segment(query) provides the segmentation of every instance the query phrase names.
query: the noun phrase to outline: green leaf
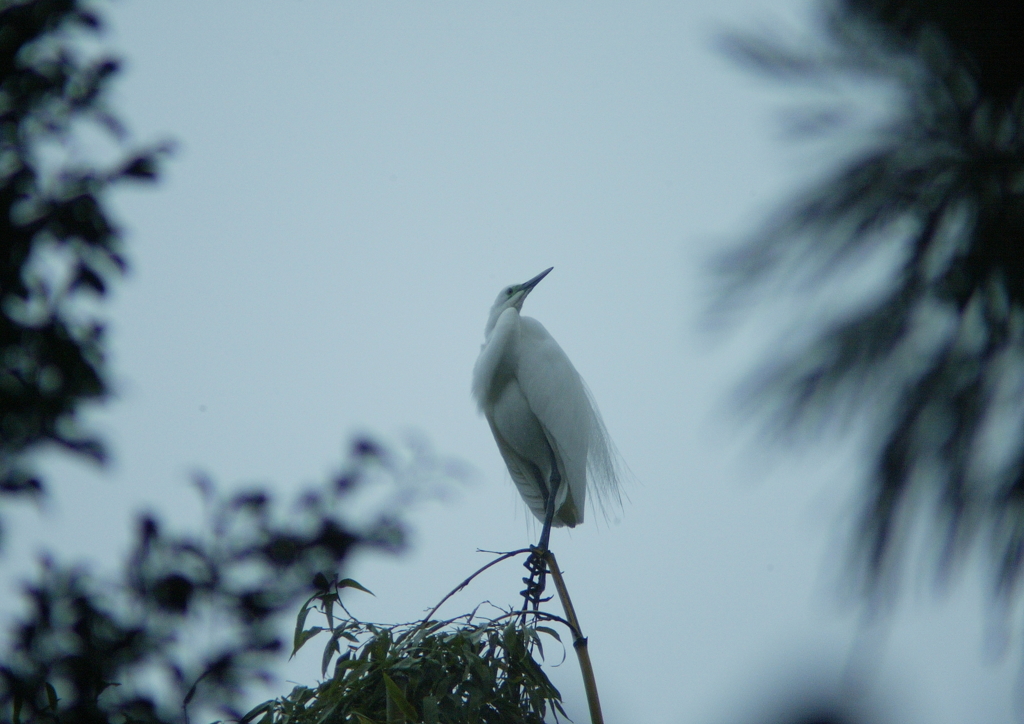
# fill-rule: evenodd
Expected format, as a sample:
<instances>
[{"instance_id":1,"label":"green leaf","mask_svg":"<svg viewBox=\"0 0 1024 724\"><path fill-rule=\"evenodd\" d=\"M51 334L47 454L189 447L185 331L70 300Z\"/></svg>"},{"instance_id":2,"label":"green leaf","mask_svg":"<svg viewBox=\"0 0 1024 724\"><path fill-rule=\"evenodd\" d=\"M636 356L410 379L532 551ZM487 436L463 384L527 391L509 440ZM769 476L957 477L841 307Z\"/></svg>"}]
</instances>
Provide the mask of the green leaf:
<instances>
[{"instance_id":1,"label":"green leaf","mask_svg":"<svg viewBox=\"0 0 1024 724\"><path fill-rule=\"evenodd\" d=\"M544 655L543 646L539 636L536 630L531 628L524 629L526 634L537 646L542 660L544 659Z\"/></svg>"},{"instance_id":2,"label":"green leaf","mask_svg":"<svg viewBox=\"0 0 1024 724\"><path fill-rule=\"evenodd\" d=\"M317 724L323 724L326 722L335 720L333 716L343 702L339 700L329 707L321 714L317 720ZM301 710L296 717L293 717L293 722L297 717L300 721L304 721Z\"/></svg>"},{"instance_id":3,"label":"green leaf","mask_svg":"<svg viewBox=\"0 0 1024 724\"><path fill-rule=\"evenodd\" d=\"M335 633L325 647L322 660L322 676L325 676L327 668L334 653L340 652L340 649L338 645L338 633Z\"/></svg>"},{"instance_id":4,"label":"green leaf","mask_svg":"<svg viewBox=\"0 0 1024 724\"><path fill-rule=\"evenodd\" d=\"M292 654L292 658L297 653L306 642L324 630L323 627L315 626L300 633L295 643Z\"/></svg>"},{"instance_id":5,"label":"green leaf","mask_svg":"<svg viewBox=\"0 0 1024 724\"><path fill-rule=\"evenodd\" d=\"M374 661L382 661L386 659L390 648L391 641L388 630L381 630L367 648L370 653L370 659Z\"/></svg>"},{"instance_id":6,"label":"green leaf","mask_svg":"<svg viewBox=\"0 0 1024 724\"><path fill-rule=\"evenodd\" d=\"M116 687L122 686L117 682L101 682L98 688L97 695L101 693L111 686Z\"/></svg>"},{"instance_id":7,"label":"green leaf","mask_svg":"<svg viewBox=\"0 0 1024 724\"><path fill-rule=\"evenodd\" d=\"M57 712L57 709L59 700L56 692L53 686L49 682L45 682L45 689L50 709L54 712Z\"/></svg>"},{"instance_id":8,"label":"green leaf","mask_svg":"<svg viewBox=\"0 0 1024 724\"><path fill-rule=\"evenodd\" d=\"M369 594L375 596L371 591L360 584L356 581L350 578L346 578L338 582L337 586L339 589L344 588L354 588Z\"/></svg>"},{"instance_id":9,"label":"green leaf","mask_svg":"<svg viewBox=\"0 0 1024 724\"><path fill-rule=\"evenodd\" d=\"M333 602L338 599L333 594L328 596L329 595L322 596L320 600L322 601L324 608L324 613L327 619L329 628L333 630L334 629L333 614Z\"/></svg>"},{"instance_id":10,"label":"green leaf","mask_svg":"<svg viewBox=\"0 0 1024 724\"><path fill-rule=\"evenodd\" d=\"M354 712L354 716L358 719L359 724L376 724L378 723L370 719L363 715L358 712Z\"/></svg>"},{"instance_id":11,"label":"green leaf","mask_svg":"<svg viewBox=\"0 0 1024 724\"><path fill-rule=\"evenodd\" d=\"M258 705L245 714L239 721L239 724L246 724L252 720L261 713L265 712L269 713L269 711L273 706L275 702L274 700L270 700Z\"/></svg>"},{"instance_id":12,"label":"green leaf","mask_svg":"<svg viewBox=\"0 0 1024 724\"><path fill-rule=\"evenodd\" d=\"M293 641L293 650L290 658L294 656L304 642L309 639L300 639L304 629L304 624L308 614L310 604L316 596L312 596L303 604L297 617Z\"/></svg>"},{"instance_id":13,"label":"green leaf","mask_svg":"<svg viewBox=\"0 0 1024 724\"><path fill-rule=\"evenodd\" d=\"M549 627L543 626L536 626L535 629L536 631L545 633L551 636L559 642L561 643L560 637L556 630Z\"/></svg>"},{"instance_id":14,"label":"green leaf","mask_svg":"<svg viewBox=\"0 0 1024 724\"><path fill-rule=\"evenodd\" d=\"M345 653L341 654L335 662L333 677L335 679L343 677L346 670L352 668L356 668L359 664L358 660L354 660L350 658L350 652L346 651Z\"/></svg>"},{"instance_id":15,"label":"green leaf","mask_svg":"<svg viewBox=\"0 0 1024 724\"><path fill-rule=\"evenodd\" d=\"M439 707L437 697L429 696L423 699L422 704L424 724L439 724Z\"/></svg>"},{"instance_id":16,"label":"green leaf","mask_svg":"<svg viewBox=\"0 0 1024 724\"><path fill-rule=\"evenodd\" d=\"M398 707L407 718L414 722L420 719L414 707L410 704L405 695L394 681L385 672L381 672L383 677L388 696Z\"/></svg>"},{"instance_id":17,"label":"green leaf","mask_svg":"<svg viewBox=\"0 0 1024 724\"><path fill-rule=\"evenodd\" d=\"M183 700L183 705L187 707L195 695L200 682L210 673L210 669L208 669L202 674L198 678L190 688Z\"/></svg>"}]
</instances>

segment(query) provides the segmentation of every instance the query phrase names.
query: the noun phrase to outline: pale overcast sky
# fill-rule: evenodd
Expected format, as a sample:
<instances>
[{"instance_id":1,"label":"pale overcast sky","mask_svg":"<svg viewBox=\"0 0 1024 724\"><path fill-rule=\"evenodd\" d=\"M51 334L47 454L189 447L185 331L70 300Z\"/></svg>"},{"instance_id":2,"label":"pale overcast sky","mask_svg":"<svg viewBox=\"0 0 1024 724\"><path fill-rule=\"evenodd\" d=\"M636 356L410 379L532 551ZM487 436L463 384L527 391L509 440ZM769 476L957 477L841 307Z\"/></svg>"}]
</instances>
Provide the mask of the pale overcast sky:
<instances>
[{"instance_id":1,"label":"pale overcast sky","mask_svg":"<svg viewBox=\"0 0 1024 724\"><path fill-rule=\"evenodd\" d=\"M118 396L97 418L115 457L106 472L50 460L58 481L50 508L12 520L6 575L22 575L32 552L46 547L69 557L114 559L128 539L133 510L154 505L185 526L200 510L187 480L203 469L225 486L268 481L285 494L336 470L349 436L365 429L399 444L411 432L477 471L469 482L452 483L444 500L420 503L408 512L413 547L398 559L363 555L348 572L377 594L350 599L358 616L379 621L414 619L486 559L475 549L510 550L534 542L536 535L468 389L490 304L499 288L555 266L523 308L547 326L591 386L612 437L637 480L620 517L605 524L592 511L582 528L555 531L552 539L589 641L608 722L753 724L764 706L775 712L794 690L856 697L884 723L1014 722L1020 640L1001 659L988 652L981 578L972 574L938 598L924 575L914 577L895 613L857 649L861 608L840 595L841 561L859 467L854 446L831 441L799 454L755 442L753 428L729 413L729 395L783 328L758 321L719 335L702 331L711 254L746 234L829 158L785 140L780 117L795 96L737 67L714 47L722 29L808 23L805 1L638 2L350 2L339 0L120 0L108 11L110 44L127 60L114 100L140 142L174 138L179 146L160 185L117 195L114 206L127 232L133 271L111 302L111 359ZM492 572L452 604L454 613L483 599L514 605L523 571L514 565ZM577 723L586 719L578 670L571 651L565 663L550 670ZM285 676L311 684L319 671L314 658L293 663ZM856 649L863 665L859 688L844 687L842 674Z\"/></svg>"}]
</instances>

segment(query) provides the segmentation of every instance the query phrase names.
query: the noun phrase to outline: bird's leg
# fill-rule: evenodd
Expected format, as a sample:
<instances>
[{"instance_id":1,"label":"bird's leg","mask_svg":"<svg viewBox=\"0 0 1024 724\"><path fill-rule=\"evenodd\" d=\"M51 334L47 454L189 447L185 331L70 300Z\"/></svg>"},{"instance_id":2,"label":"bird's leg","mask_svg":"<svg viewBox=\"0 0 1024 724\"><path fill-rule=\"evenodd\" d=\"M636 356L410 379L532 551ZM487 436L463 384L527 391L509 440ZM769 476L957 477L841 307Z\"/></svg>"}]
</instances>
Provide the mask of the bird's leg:
<instances>
[{"instance_id":1,"label":"bird's leg","mask_svg":"<svg viewBox=\"0 0 1024 724\"><path fill-rule=\"evenodd\" d=\"M552 458L552 471L549 492L546 502L546 508L545 519L540 540L537 548L543 553L547 551L549 542L550 532L553 523L553 519L555 511L555 500L560 482L560 475L554 460Z\"/></svg>"},{"instance_id":2,"label":"bird's leg","mask_svg":"<svg viewBox=\"0 0 1024 724\"><path fill-rule=\"evenodd\" d=\"M538 545L527 560L525 565L531 574L529 578L524 580L528 587L523 591L524 599L524 615L531 603L534 610L538 610L542 595L546 586L547 563L544 555L548 549L550 530L552 526L556 503L556 498L561 479L553 449L551 452L551 469L550 486L541 485L541 489L545 494L545 519L540 540Z\"/></svg>"},{"instance_id":3,"label":"bird's leg","mask_svg":"<svg viewBox=\"0 0 1024 724\"><path fill-rule=\"evenodd\" d=\"M551 455L552 470L544 524L541 537L538 545L539 571L538 581L534 601L534 610L539 608L540 598L546 587L547 562L545 556L548 550L550 532L553 522L557 494L561 479L553 451Z\"/></svg>"},{"instance_id":4,"label":"bird's leg","mask_svg":"<svg viewBox=\"0 0 1024 724\"><path fill-rule=\"evenodd\" d=\"M532 552L523 565L530 573L529 577L522 579L526 587L520 594L525 598L522 611L524 625L526 615L531 607L535 610L539 609L540 598L543 592L543 586L538 584L538 577L547 565L544 560L538 553L538 549L532 547ZM543 496L545 505L545 517L548 518L547 512L551 507L554 496L549 494L549 490L542 472L534 465L533 474L537 485Z\"/></svg>"}]
</instances>

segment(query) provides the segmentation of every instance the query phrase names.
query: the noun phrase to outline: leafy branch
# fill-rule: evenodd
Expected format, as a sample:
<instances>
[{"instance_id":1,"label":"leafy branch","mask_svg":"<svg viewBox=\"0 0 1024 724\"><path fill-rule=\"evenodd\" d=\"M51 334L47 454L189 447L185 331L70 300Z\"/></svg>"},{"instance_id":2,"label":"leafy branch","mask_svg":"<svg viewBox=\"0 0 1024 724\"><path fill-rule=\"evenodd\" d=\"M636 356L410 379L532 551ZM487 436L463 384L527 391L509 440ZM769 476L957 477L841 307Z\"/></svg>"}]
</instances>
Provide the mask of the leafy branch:
<instances>
[{"instance_id":1,"label":"leafy branch","mask_svg":"<svg viewBox=\"0 0 1024 724\"><path fill-rule=\"evenodd\" d=\"M548 713L565 716L560 694L543 671L533 652L544 658L542 634L562 642L556 630L543 623L554 622L567 626L579 640L578 624L545 611L531 611L525 624L522 610L498 608L497 616L480 616L481 603L471 612L440 620L433 618L442 605L484 571L499 563L532 551L524 549L498 555L459 584L419 621L400 624L379 624L359 621L345 610L340 594L347 588L366 589L351 579L322 581L319 590L304 603L297 616L292 655L321 633L329 636L322 657L321 676L326 676L332 660L334 664L332 675L315 688L298 686L288 696L260 704L242 718L243 724L308 724L330 720L361 724L404 721L428 724L475 722L486 724L501 722L544 722ZM323 625L305 626L311 611L323 617ZM337 610L344 610L348 617L336 618Z\"/></svg>"}]
</instances>

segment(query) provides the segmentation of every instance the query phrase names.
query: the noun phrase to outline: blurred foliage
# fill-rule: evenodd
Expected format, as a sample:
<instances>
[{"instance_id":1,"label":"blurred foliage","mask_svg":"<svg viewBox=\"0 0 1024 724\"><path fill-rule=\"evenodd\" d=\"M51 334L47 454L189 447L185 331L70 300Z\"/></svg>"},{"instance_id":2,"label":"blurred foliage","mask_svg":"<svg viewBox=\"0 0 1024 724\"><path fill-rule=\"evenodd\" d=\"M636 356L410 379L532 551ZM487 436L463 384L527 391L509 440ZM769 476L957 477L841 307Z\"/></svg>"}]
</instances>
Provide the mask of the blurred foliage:
<instances>
[{"instance_id":1,"label":"blurred foliage","mask_svg":"<svg viewBox=\"0 0 1024 724\"><path fill-rule=\"evenodd\" d=\"M540 633L558 637L549 627L520 625L513 611L483 622L473 615L403 626L382 626L335 618L341 588L361 586L336 576L356 545L395 550L404 542L401 526L388 515L437 480L460 474L449 463L438 467L423 445L412 444L412 458L402 460L370 439L356 441L344 472L285 507L260 488L224 497L205 478L196 481L208 511L205 528L197 533L170 533L154 514L141 517L123 576L111 579L44 559L38 579L25 588L29 604L0 663L0 720L15 722L116 724L179 722L216 712L236 720L247 685L269 679L268 664L283 652L277 632L281 615L303 600L293 650L320 633L329 634L322 673L334 659L333 677L314 689L299 687L289 697L260 706L247 719L317 721L542 722L547 711L562 713L559 695L531 655L541 648ZM102 461L103 445L80 427L81 405L105 398L103 328L93 304L126 269L119 232L102 204L109 186L124 179L154 180L163 146L122 155L128 134L104 103L108 83L118 71L118 60L89 49L102 24L93 6L81 0L0 1L0 226L0 492L41 494L44 489L27 456L47 442ZM99 152L84 127L101 127L121 158L104 170L83 149ZM357 499L383 477L397 494L373 505ZM313 608L325 615L327 627L302 627Z\"/></svg>"},{"instance_id":2,"label":"blurred foliage","mask_svg":"<svg viewBox=\"0 0 1024 724\"><path fill-rule=\"evenodd\" d=\"M895 92L895 108L868 145L808 191L740 250L722 261L731 295L739 296L769 280L794 280L800 270L825 285L843 278L865 255L887 249L900 259L883 293L823 327L797 352L767 369L760 389L791 425L833 418L846 406L865 415L876 438L860 538L870 591L883 581L893 582L913 518L927 510L939 545L939 571L947 572L979 538L990 543L997 594L1009 600L1020 584L1024 554L1024 202L1024 4L993 0L965 3L948 0L839 0L826 4L819 42L788 43L771 38L732 37L728 44L734 55L775 76L819 86L842 77L876 81Z\"/></svg>"},{"instance_id":3,"label":"blurred foliage","mask_svg":"<svg viewBox=\"0 0 1024 724\"><path fill-rule=\"evenodd\" d=\"M373 722L422 722L426 724L481 724L544 723L546 713L565 716L559 693L532 655L535 650L543 657L542 633L560 642L556 631L537 622L558 617L532 612L530 625L522 621L522 611L500 611L497 617L480 619L477 611L449 620L430 619L410 624L384 625L361 622L348 615L338 595L344 587L362 587L348 579L325 584L301 609L296 624L292 655L318 634L329 634L322 658L322 676L334 660L333 675L315 688L297 686L288 696L258 705L242 718L242 724L317 724L324 721L366 724ZM307 613L315 610L322 615L326 625L306 627ZM335 615L340 608L347 615L339 619Z\"/></svg>"},{"instance_id":4,"label":"blurred foliage","mask_svg":"<svg viewBox=\"0 0 1024 724\"><path fill-rule=\"evenodd\" d=\"M70 569L45 561L40 579L26 589L31 605L27 618L16 628L13 647L0 662L0 709L15 722L180 722L188 711L219 711L237 720L241 714L234 708L247 684L268 679L267 664L279 656L284 645L277 635L281 613L292 609L337 572L356 545L395 550L404 542L400 526L384 512L357 529L343 515L351 495L391 472L380 446L364 441L356 444L345 472L318 488L305 491L292 506L276 505L265 491L255 490L228 496L217 495L208 481L198 481L208 509L206 528L199 534L168 534L152 515L141 518L123 580L100 580L83 569Z\"/></svg>"},{"instance_id":5,"label":"blurred foliage","mask_svg":"<svg viewBox=\"0 0 1024 724\"><path fill-rule=\"evenodd\" d=\"M103 326L84 311L80 302L84 296L102 297L125 268L118 231L103 206L103 197L110 185L126 179L153 180L160 149L133 151L104 171L75 159L81 146L76 137L84 123L100 127L122 146L127 133L103 103L107 87L120 63L110 56L90 57L83 40L100 29L99 17L79 0L39 0L20 2L0 1L0 344L0 493L40 493L41 481L26 465L23 454L47 441L98 460L103 458L103 447L97 439L81 429L76 413L85 401L102 399L108 392L103 373Z\"/></svg>"}]
</instances>

